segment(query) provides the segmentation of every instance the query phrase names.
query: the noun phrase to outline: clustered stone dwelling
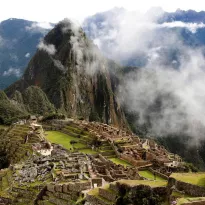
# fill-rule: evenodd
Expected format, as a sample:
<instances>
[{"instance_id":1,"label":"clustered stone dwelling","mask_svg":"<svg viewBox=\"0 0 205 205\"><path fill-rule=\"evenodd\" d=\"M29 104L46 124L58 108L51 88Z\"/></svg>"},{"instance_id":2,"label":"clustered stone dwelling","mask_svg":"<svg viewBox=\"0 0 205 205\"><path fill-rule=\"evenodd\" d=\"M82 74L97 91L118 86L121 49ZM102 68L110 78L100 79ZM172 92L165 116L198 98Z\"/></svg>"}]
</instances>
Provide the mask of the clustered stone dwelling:
<instances>
[{"instance_id":1,"label":"clustered stone dwelling","mask_svg":"<svg viewBox=\"0 0 205 205\"><path fill-rule=\"evenodd\" d=\"M129 131L121 130L112 126L105 124L97 122L76 121L72 122L76 124L80 127L86 130L88 130L91 135L96 135L99 141L108 141L112 147L118 157L127 161L136 167L140 168L147 167L151 167L155 163L161 164L160 165L157 170L168 176L174 170L180 169L182 166L182 159L178 155L168 152L164 147L157 144L154 140L150 139L141 139Z\"/></svg>"},{"instance_id":2,"label":"clustered stone dwelling","mask_svg":"<svg viewBox=\"0 0 205 205\"><path fill-rule=\"evenodd\" d=\"M199 204L203 202L205 194L205 187L194 186L194 191L190 192L189 187L193 188L193 185L180 182L170 174L174 171L183 171L183 163L180 157L170 153L164 148L158 145L152 139L141 139L130 132L131 131L120 130L112 126L106 125L101 123L76 120L55 120L47 122L42 125L38 124L34 116L29 123L25 121L14 125L5 130L1 138L0 149L5 151L6 158L10 163L10 167L0 170L0 204L14 204L18 205L22 204L57 205L79 204L94 205L126 204L128 199L129 203L138 204L143 204L139 199L136 203L136 197L139 190L144 190L146 200L151 200L159 198L160 203L167 200L171 203L178 200L172 193L188 193L190 197L198 197L198 202L184 203L184 205ZM59 132L68 133L74 137L79 137L80 133L86 132L88 138L84 139L80 139L85 145L91 149L96 150L94 154L83 154L80 149L68 150L60 145L48 142L46 138L43 127L47 130L58 130ZM109 155L102 148L111 149L111 155L129 162L131 166L125 166L112 162ZM148 170L164 180L158 181L154 179L148 179L140 175L140 170ZM98 146L88 139L96 139Z\"/></svg>"}]
</instances>

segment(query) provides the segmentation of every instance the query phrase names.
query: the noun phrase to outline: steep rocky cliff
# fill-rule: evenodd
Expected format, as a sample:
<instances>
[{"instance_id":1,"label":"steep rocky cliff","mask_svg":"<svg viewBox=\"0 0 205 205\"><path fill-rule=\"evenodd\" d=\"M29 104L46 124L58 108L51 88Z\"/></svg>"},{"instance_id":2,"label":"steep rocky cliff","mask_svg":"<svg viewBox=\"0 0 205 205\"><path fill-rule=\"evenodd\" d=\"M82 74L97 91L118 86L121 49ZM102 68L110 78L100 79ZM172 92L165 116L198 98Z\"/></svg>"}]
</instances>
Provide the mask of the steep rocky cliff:
<instances>
[{"instance_id":1,"label":"steep rocky cliff","mask_svg":"<svg viewBox=\"0 0 205 205\"><path fill-rule=\"evenodd\" d=\"M122 111L113 92L113 87L110 76L110 70L113 65L106 59L102 56L98 49L86 36L83 30L68 20L64 20L57 25L45 38L41 43L36 53L30 62L22 78L7 89L6 92L11 97L16 90L23 92L28 87L32 85L40 87L46 94L51 103L54 104L57 110L71 117L82 117L86 119L100 121L107 123L111 123L119 126L125 124L125 119Z\"/></svg>"}]
</instances>

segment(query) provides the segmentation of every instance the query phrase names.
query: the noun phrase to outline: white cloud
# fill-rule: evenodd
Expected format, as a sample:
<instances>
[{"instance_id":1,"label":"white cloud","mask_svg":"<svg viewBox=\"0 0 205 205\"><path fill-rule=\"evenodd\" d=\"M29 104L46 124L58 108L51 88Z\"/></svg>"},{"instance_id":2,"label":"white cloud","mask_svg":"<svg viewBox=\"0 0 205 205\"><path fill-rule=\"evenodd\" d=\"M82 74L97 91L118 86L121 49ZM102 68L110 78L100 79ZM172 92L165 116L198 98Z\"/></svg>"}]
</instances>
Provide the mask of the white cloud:
<instances>
[{"instance_id":1,"label":"white cloud","mask_svg":"<svg viewBox=\"0 0 205 205\"><path fill-rule=\"evenodd\" d=\"M30 56L30 53L26 53L25 56L27 58L31 57Z\"/></svg>"},{"instance_id":2,"label":"white cloud","mask_svg":"<svg viewBox=\"0 0 205 205\"><path fill-rule=\"evenodd\" d=\"M158 135L164 135L172 133L180 133L192 135L197 139L204 137L205 133L201 128L205 128L205 111L204 106L205 102L205 98L204 94L205 90L205 67L204 48L193 49L184 43L180 32L175 32L175 29L163 29L166 28L183 28L187 29L193 33L198 29L204 27L204 24L193 24L177 22L158 24L156 16L152 14L147 16L133 12L110 16L105 19L106 24L100 25L101 30L97 29L97 25L91 25L92 32L95 42L108 57L122 62L129 58L133 61L144 60L144 64L141 69L137 69L137 71L127 75L119 87L118 97L123 105L131 112L137 113L139 117L136 124L147 122L148 117L151 126L150 133Z\"/></svg>"},{"instance_id":3,"label":"white cloud","mask_svg":"<svg viewBox=\"0 0 205 205\"><path fill-rule=\"evenodd\" d=\"M9 76L13 76L11 75L18 77L22 76L20 75L22 74L20 69L14 68L10 67L12 68L10 68L6 71L3 72L3 76L8 77Z\"/></svg>"},{"instance_id":4,"label":"white cloud","mask_svg":"<svg viewBox=\"0 0 205 205\"><path fill-rule=\"evenodd\" d=\"M66 70L67 70L61 62L62 61L56 60L54 58L53 62L54 60L54 65L60 70L64 72L66 72Z\"/></svg>"},{"instance_id":5,"label":"white cloud","mask_svg":"<svg viewBox=\"0 0 205 205\"><path fill-rule=\"evenodd\" d=\"M126 61L138 55L141 59L144 58L149 58L150 49L161 46L163 39L167 41L166 43L172 42L172 39L168 40L164 35L168 35L173 38L177 38L174 35L174 30L170 28L183 28L188 30L193 33L196 33L199 28L205 28L205 23L186 23L178 21L159 24L158 25L157 20L163 13L159 11L157 15L153 12L149 12L144 14L137 12L132 12L126 11L115 13L111 11L107 14L103 14L104 22L95 21L95 18L91 23L89 20L84 22L84 26L88 33L92 38L94 42L106 56L122 63L126 63ZM168 32L165 28L171 29Z\"/></svg>"},{"instance_id":6,"label":"white cloud","mask_svg":"<svg viewBox=\"0 0 205 205\"><path fill-rule=\"evenodd\" d=\"M32 23L30 26L26 26L25 28L26 30L31 32L34 33L38 32L45 33L49 30L53 28L53 25L51 23L45 22L34 22L36 23Z\"/></svg>"},{"instance_id":7,"label":"white cloud","mask_svg":"<svg viewBox=\"0 0 205 205\"><path fill-rule=\"evenodd\" d=\"M205 24L203 23L186 23L179 21L176 21L172 22L166 22L162 24L158 25L156 25L156 27L167 28L185 28L189 30L193 33L196 33L198 29L203 28L205 28Z\"/></svg>"},{"instance_id":8,"label":"white cloud","mask_svg":"<svg viewBox=\"0 0 205 205\"><path fill-rule=\"evenodd\" d=\"M11 17L27 19L35 21L40 21L57 22L61 20L66 17L70 18L74 18L80 20L87 16L92 15L97 12L105 11L114 7L123 7L129 10L136 10L145 11L154 6L160 6L164 9L168 11L173 11L178 8L185 9L194 9L200 11L205 9L205 4L202 0L189 1L183 2L185 1L174 0L170 1L158 0L144 0L139 2L135 0L131 0L127 1L123 0L101 1L90 0L84 1L80 0L76 0L71 3L70 1L66 0L58 0L57 4L56 1L52 0L48 1L36 0L35 3L29 3L25 0L13 1L15 0L8 0L2 2L1 9L1 20L11 18ZM44 14L46 10L46 15Z\"/></svg>"},{"instance_id":9,"label":"white cloud","mask_svg":"<svg viewBox=\"0 0 205 205\"><path fill-rule=\"evenodd\" d=\"M42 41L41 41L37 47L39 50L43 50L47 52L48 54L53 55L56 53L56 50L54 45L52 44L47 44Z\"/></svg>"},{"instance_id":10,"label":"white cloud","mask_svg":"<svg viewBox=\"0 0 205 205\"><path fill-rule=\"evenodd\" d=\"M63 23L63 26L62 31L66 33L70 30L72 30L73 34L70 39L70 44L72 45L72 49L74 54L74 58L76 62L76 67L78 72L84 72L84 70L87 74L92 75L96 73L97 71L101 69L104 64L102 56L100 53L98 48L89 40L85 38L84 37L84 33L81 28L78 22L72 22L68 19L64 19L61 23ZM87 59L86 61L84 60Z\"/></svg>"}]
</instances>

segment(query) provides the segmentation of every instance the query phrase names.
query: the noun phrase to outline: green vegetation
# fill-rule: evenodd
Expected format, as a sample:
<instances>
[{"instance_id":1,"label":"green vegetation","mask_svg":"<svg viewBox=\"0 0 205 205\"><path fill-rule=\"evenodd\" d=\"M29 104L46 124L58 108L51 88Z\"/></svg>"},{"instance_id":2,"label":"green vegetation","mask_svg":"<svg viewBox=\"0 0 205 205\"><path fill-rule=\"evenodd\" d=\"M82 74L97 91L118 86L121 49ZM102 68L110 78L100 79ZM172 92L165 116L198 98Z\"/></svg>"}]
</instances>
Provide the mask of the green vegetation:
<instances>
[{"instance_id":1,"label":"green vegetation","mask_svg":"<svg viewBox=\"0 0 205 205\"><path fill-rule=\"evenodd\" d=\"M7 100L8 101L9 100L7 96L4 91L0 90L0 100Z\"/></svg>"},{"instance_id":2,"label":"green vegetation","mask_svg":"<svg viewBox=\"0 0 205 205\"><path fill-rule=\"evenodd\" d=\"M0 129L5 129L9 127L5 125L0 125Z\"/></svg>"},{"instance_id":3,"label":"green vegetation","mask_svg":"<svg viewBox=\"0 0 205 205\"><path fill-rule=\"evenodd\" d=\"M205 173L174 173L169 177L175 178L177 180L188 183L196 185L205 187Z\"/></svg>"},{"instance_id":4,"label":"green vegetation","mask_svg":"<svg viewBox=\"0 0 205 205\"><path fill-rule=\"evenodd\" d=\"M29 112L33 114L39 114L43 115L48 114L56 111L54 107L49 101L46 95L39 87L35 86L31 86L27 88L23 94L23 96L24 102Z\"/></svg>"},{"instance_id":5,"label":"green vegetation","mask_svg":"<svg viewBox=\"0 0 205 205\"><path fill-rule=\"evenodd\" d=\"M185 194L183 194L179 192L175 191L173 191L171 195L176 197L179 198L189 198L192 196Z\"/></svg>"},{"instance_id":6,"label":"green vegetation","mask_svg":"<svg viewBox=\"0 0 205 205\"><path fill-rule=\"evenodd\" d=\"M69 150L71 149L72 151L74 147L85 147L85 145L81 143L77 142L80 140L74 137L72 137L66 134L56 131L48 131L47 134L46 138L51 142L53 143L60 144L67 149ZM71 141L76 141L75 145L72 145Z\"/></svg>"},{"instance_id":7,"label":"green vegetation","mask_svg":"<svg viewBox=\"0 0 205 205\"><path fill-rule=\"evenodd\" d=\"M133 166L131 164L124 160L117 158L112 158L108 159L110 160L114 163L118 165L119 164L125 166Z\"/></svg>"},{"instance_id":8,"label":"green vegetation","mask_svg":"<svg viewBox=\"0 0 205 205\"><path fill-rule=\"evenodd\" d=\"M119 196L117 200L117 204L124 205L128 204L143 205L153 204L156 205L162 205L163 202L165 202L166 194L158 194L152 191L152 188L157 187L164 187L165 190L166 188L167 182L165 181L157 181L139 180L120 180L119 183Z\"/></svg>"},{"instance_id":9,"label":"green vegetation","mask_svg":"<svg viewBox=\"0 0 205 205\"><path fill-rule=\"evenodd\" d=\"M205 197L195 197L197 198L194 197L192 198L181 198L177 201L177 205L181 205L185 203L189 203L199 201L205 201Z\"/></svg>"},{"instance_id":10,"label":"green vegetation","mask_svg":"<svg viewBox=\"0 0 205 205\"><path fill-rule=\"evenodd\" d=\"M143 170L145 171L139 171L139 174L143 177L150 180L154 180L154 176L152 172L148 170ZM161 177L160 177L156 175L156 180L159 181L167 181Z\"/></svg>"},{"instance_id":11,"label":"green vegetation","mask_svg":"<svg viewBox=\"0 0 205 205\"><path fill-rule=\"evenodd\" d=\"M142 185L146 185L152 187L156 187L167 186L167 181L156 181L140 180L120 180L119 183L124 184L130 185L131 186Z\"/></svg>"},{"instance_id":12,"label":"green vegetation","mask_svg":"<svg viewBox=\"0 0 205 205\"><path fill-rule=\"evenodd\" d=\"M9 100L5 93L2 91L0 91L0 124L4 124L9 125L21 118L24 118L28 116L28 115L29 114L22 110L18 104L19 103L15 103Z\"/></svg>"},{"instance_id":13,"label":"green vegetation","mask_svg":"<svg viewBox=\"0 0 205 205\"><path fill-rule=\"evenodd\" d=\"M184 165L186 169L187 172L191 171L192 172L197 172L200 170L191 163L185 163Z\"/></svg>"},{"instance_id":14,"label":"green vegetation","mask_svg":"<svg viewBox=\"0 0 205 205\"><path fill-rule=\"evenodd\" d=\"M79 151L85 154L97 154L97 151L90 149L83 149L79 150Z\"/></svg>"},{"instance_id":15,"label":"green vegetation","mask_svg":"<svg viewBox=\"0 0 205 205\"><path fill-rule=\"evenodd\" d=\"M88 192L89 195L95 195L95 196L99 194L99 188L95 188Z\"/></svg>"},{"instance_id":16,"label":"green vegetation","mask_svg":"<svg viewBox=\"0 0 205 205\"><path fill-rule=\"evenodd\" d=\"M65 119L65 115L58 113L50 113L44 116L42 121L45 121L55 119Z\"/></svg>"}]
</instances>

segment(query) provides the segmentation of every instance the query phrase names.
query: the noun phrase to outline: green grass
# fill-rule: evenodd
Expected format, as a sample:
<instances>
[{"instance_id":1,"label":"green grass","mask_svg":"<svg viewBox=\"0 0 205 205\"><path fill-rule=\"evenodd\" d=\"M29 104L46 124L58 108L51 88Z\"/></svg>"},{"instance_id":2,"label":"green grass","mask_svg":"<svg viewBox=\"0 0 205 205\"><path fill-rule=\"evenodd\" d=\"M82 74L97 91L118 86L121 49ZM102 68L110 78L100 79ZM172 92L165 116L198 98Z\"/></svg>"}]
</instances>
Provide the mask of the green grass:
<instances>
[{"instance_id":1,"label":"green grass","mask_svg":"<svg viewBox=\"0 0 205 205\"><path fill-rule=\"evenodd\" d=\"M108 159L110 160L114 163L118 165L119 164L125 166L133 166L131 164L124 160L117 158L112 158Z\"/></svg>"},{"instance_id":2,"label":"green grass","mask_svg":"<svg viewBox=\"0 0 205 205\"><path fill-rule=\"evenodd\" d=\"M179 198L189 198L192 196L185 194L183 194L179 192L175 191L173 191L171 195L176 197Z\"/></svg>"},{"instance_id":3,"label":"green grass","mask_svg":"<svg viewBox=\"0 0 205 205\"><path fill-rule=\"evenodd\" d=\"M56 131L48 131L46 132L47 134L46 139L53 143L59 144L63 146L65 148L69 150L72 149L73 151L73 147L79 148L81 147L85 147L85 145L81 143L78 142L79 141L79 139L74 137L72 137L66 134ZM72 145L70 143L71 140L77 141L77 142L76 144Z\"/></svg>"},{"instance_id":4,"label":"green grass","mask_svg":"<svg viewBox=\"0 0 205 205\"><path fill-rule=\"evenodd\" d=\"M167 181L157 181L141 180L120 180L119 183L124 184L126 184L132 186L143 185L147 185L151 187L163 187L167 186Z\"/></svg>"},{"instance_id":5,"label":"green grass","mask_svg":"<svg viewBox=\"0 0 205 205\"><path fill-rule=\"evenodd\" d=\"M205 187L205 173L174 173L169 177L175 178L177 180L188 183L200 186Z\"/></svg>"},{"instance_id":6,"label":"green grass","mask_svg":"<svg viewBox=\"0 0 205 205\"><path fill-rule=\"evenodd\" d=\"M4 125L0 125L0 129L8 128L9 126Z\"/></svg>"},{"instance_id":7,"label":"green grass","mask_svg":"<svg viewBox=\"0 0 205 205\"><path fill-rule=\"evenodd\" d=\"M9 184L6 176L5 175L2 179L2 189L4 190L8 188L9 186Z\"/></svg>"},{"instance_id":8,"label":"green grass","mask_svg":"<svg viewBox=\"0 0 205 205\"><path fill-rule=\"evenodd\" d=\"M95 195L95 196L99 194L99 188L95 188L91 190L87 193L90 195Z\"/></svg>"},{"instance_id":9,"label":"green grass","mask_svg":"<svg viewBox=\"0 0 205 205\"><path fill-rule=\"evenodd\" d=\"M139 174L143 177L150 180L154 180L154 176L152 172L148 170L143 170L145 171L139 171ZM167 181L161 177L160 177L156 175L156 180L159 181Z\"/></svg>"},{"instance_id":10,"label":"green grass","mask_svg":"<svg viewBox=\"0 0 205 205\"><path fill-rule=\"evenodd\" d=\"M78 151L82 153L89 154L95 154L100 153L100 152L93 150L86 146L86 144L82 143L81 142L81 138L74 137L64 133L56 131L47 131L46 134L46 139L51 142L54 143L62 145L63 147L69 150L74 150L74 148L79 149ZM78 142L72 145L70 143L71 139L72 140ZM107 151L105 150L104 150L102 151ZM113 153L113 150L112 151Z\"/></svg>"},{"instance_id":11,"label":"green grass","mask_svg":"<svg viewBox=\"0 0 205 205\"><path fill-rule=\"evenodd\" d=\"M181 205L185 203L190 203L191 205L191 202L201 201L205 201L205 197L195 197L191 198L182 198L177 201L177 205Z\"/></svg>"},{"instance_id":12,"label":"green grass","mask_svg":"<svg viewBox=\"0 0 205 205\"><path fill-rule=\"evenodd\" d=\"M83 149L78 151L86 154L95 154L99 153L94 150L90 149Z\"/></svg>"}]
</instances>

